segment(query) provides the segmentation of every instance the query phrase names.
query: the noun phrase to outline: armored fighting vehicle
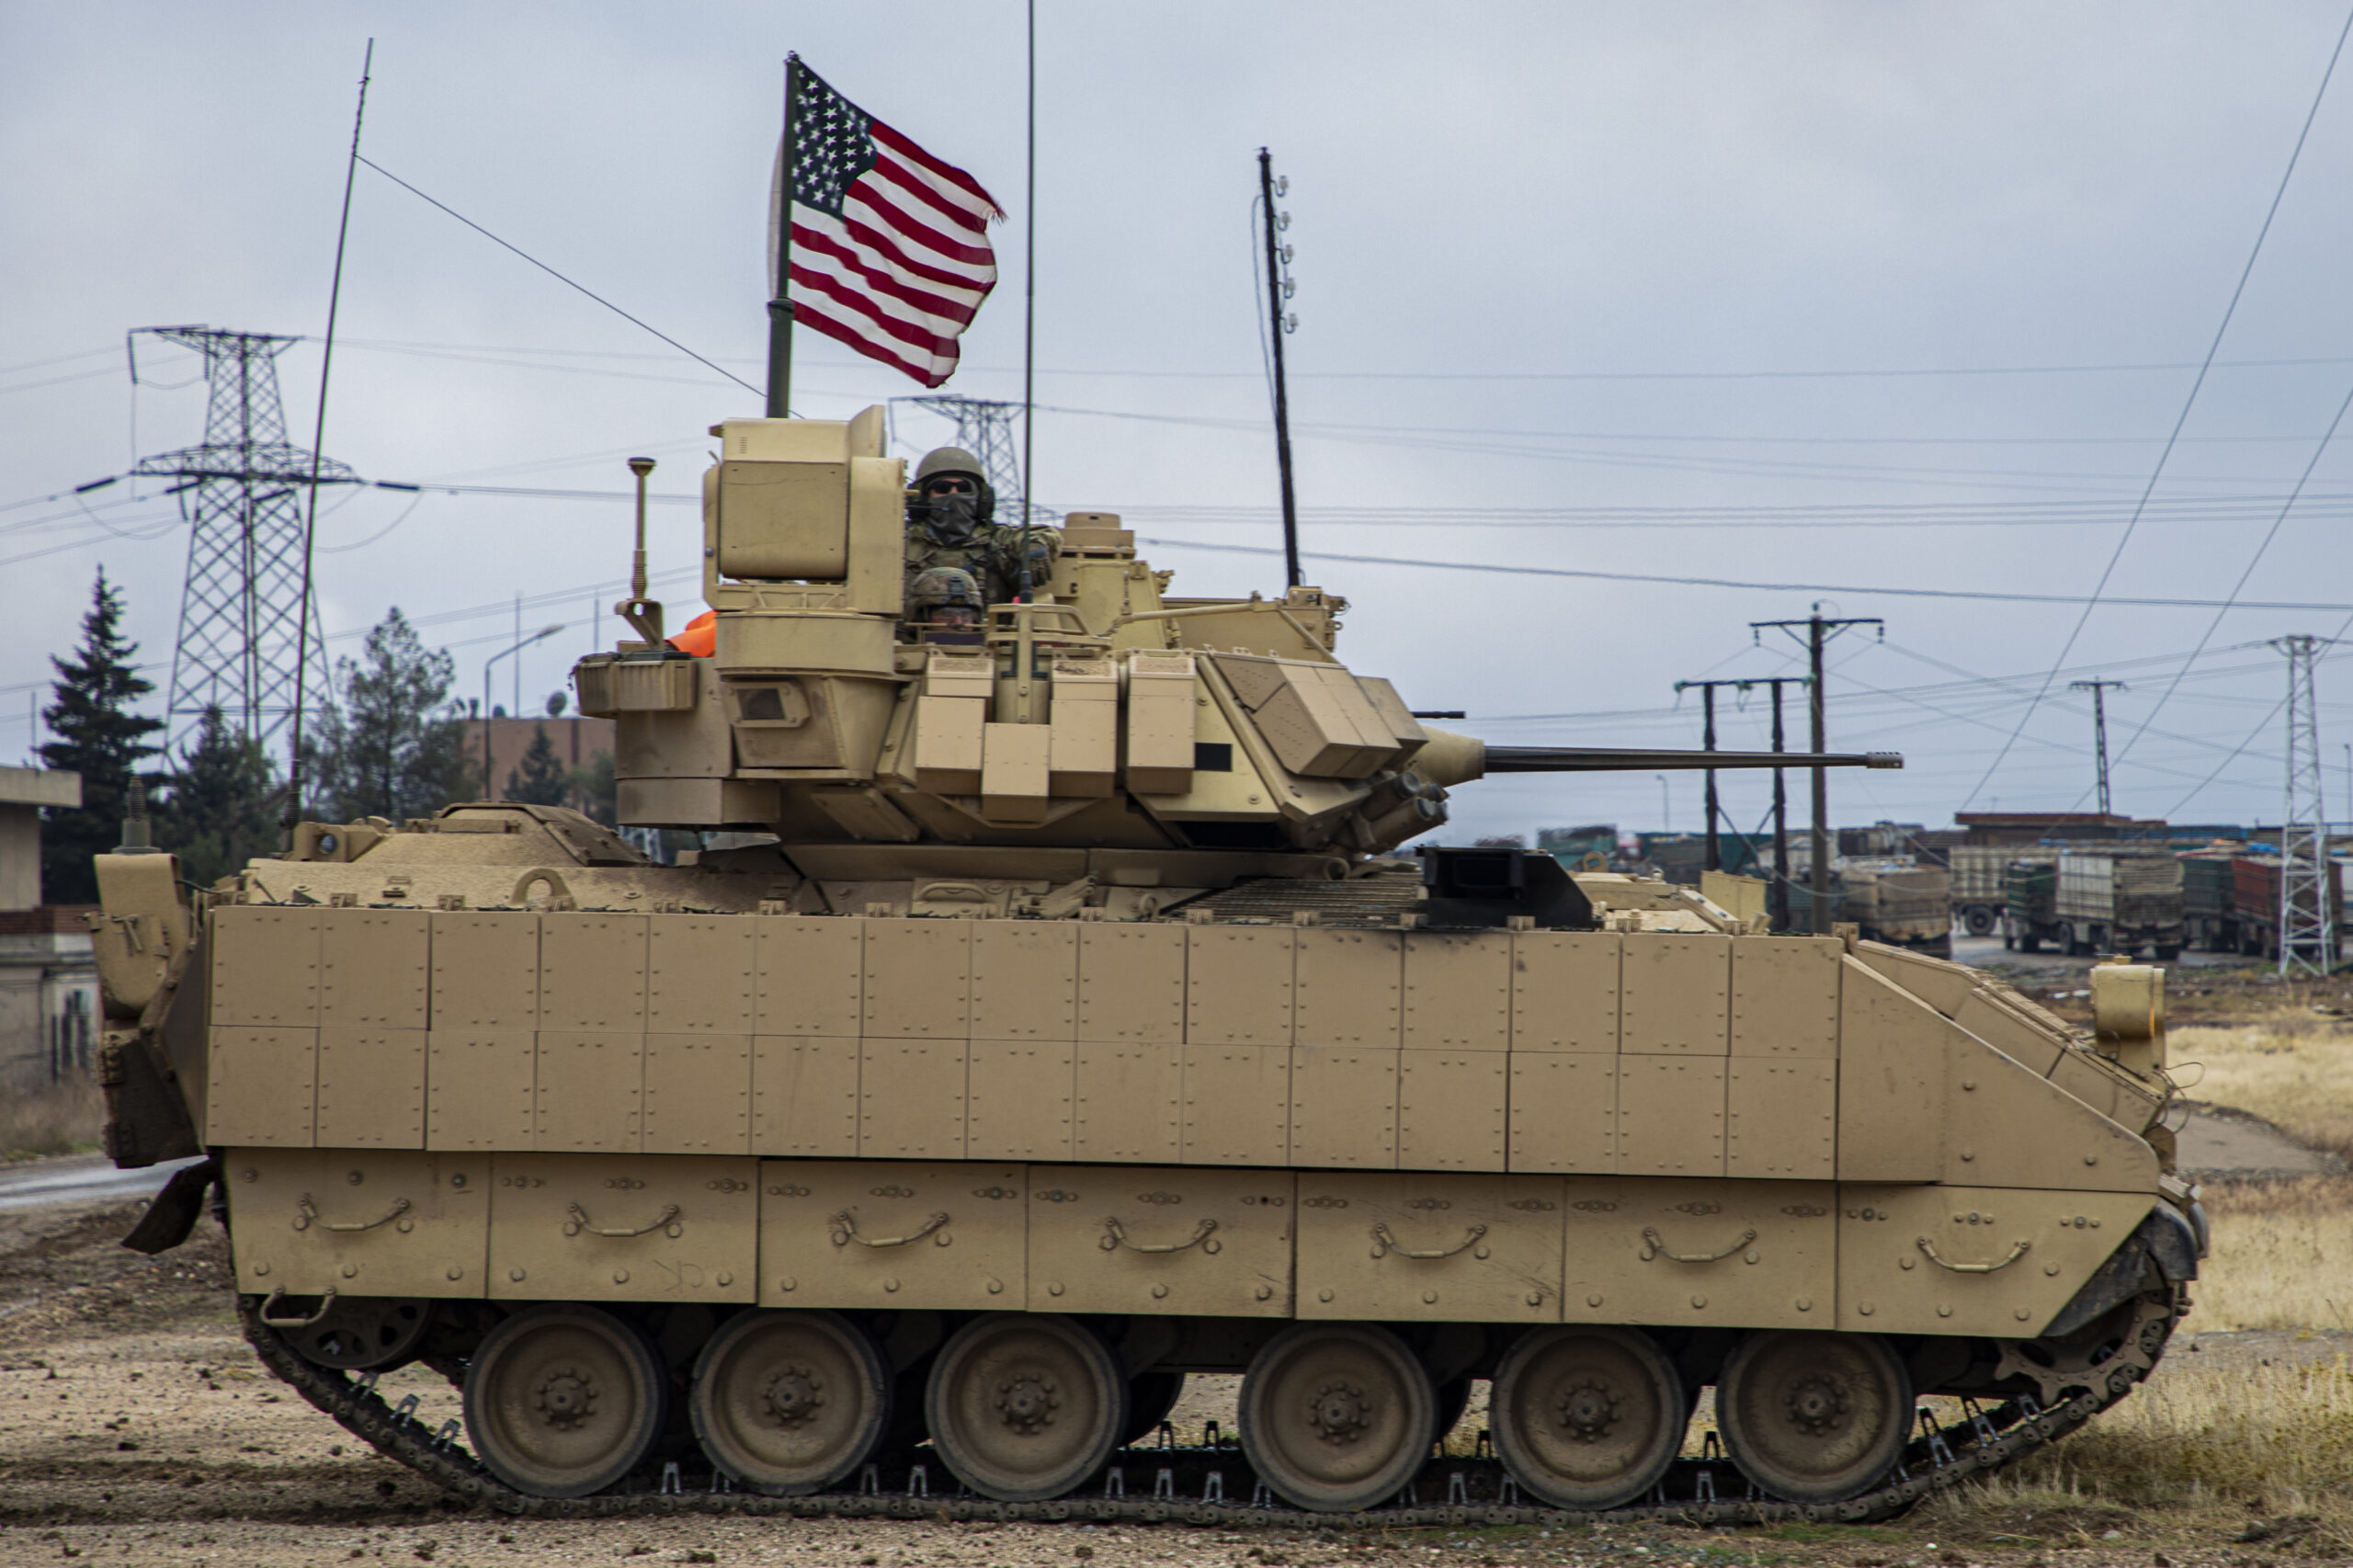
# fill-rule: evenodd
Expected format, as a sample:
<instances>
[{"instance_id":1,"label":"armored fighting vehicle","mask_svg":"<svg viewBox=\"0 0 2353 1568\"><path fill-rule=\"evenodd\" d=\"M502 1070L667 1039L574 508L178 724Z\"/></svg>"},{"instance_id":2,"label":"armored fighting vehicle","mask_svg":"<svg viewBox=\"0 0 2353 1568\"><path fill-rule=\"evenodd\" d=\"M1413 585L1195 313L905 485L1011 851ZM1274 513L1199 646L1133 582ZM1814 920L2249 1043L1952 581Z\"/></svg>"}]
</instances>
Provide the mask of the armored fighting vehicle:
<instances>
[{"instance_id":1,"label":"armored fighting vehicle","mask_svg":"<svg viewBox=\"0 0 2353 1568\"><path fill-rule=\"evenodd\" d=\"M1873 1517L2066 1432L2145 1377L2188 1301L2204 1221L2172 1163L2159 971L2115 964L2095 971L2098 1029L2078 1030L1981 972L1854 936L1774 935L1685 889L1507 850L1396 851L1446 819L1448 791L1497 771L1893 764L1892 756L1506 749L1421 724L1390 684L1338 662L1341 599L1311 587L1236 601L1174 598L1112 515L1072 513L1035 596L964 627L909 621L901 554L908 498L876 410L847 422L731 419L703 487L708 655L673 646L642 585L625 607L641 636L576 667L580 708L617 721L620 818L711 835L674 867L569 810L486 802L406 823L303 824L290 849L192 897L161 852L100 858L110 1152L125 1166L191 1155L130 1242L176 1245L212 1200L231 1233L240 1312L267 1367L356 1434L460 1494L536 1513L642 1507L1211 1518L1549 1517L1547 1510L1695 1511L1711 1519ZM1190 1374L1241 1373L1237 1435L1141 1457ZM376 1393L376 1374L419 1359L463 1388L463 1418L430 1431ZM1493 1453L1431 1457L1483 1379Z\"/></svg>"}]
</instances>

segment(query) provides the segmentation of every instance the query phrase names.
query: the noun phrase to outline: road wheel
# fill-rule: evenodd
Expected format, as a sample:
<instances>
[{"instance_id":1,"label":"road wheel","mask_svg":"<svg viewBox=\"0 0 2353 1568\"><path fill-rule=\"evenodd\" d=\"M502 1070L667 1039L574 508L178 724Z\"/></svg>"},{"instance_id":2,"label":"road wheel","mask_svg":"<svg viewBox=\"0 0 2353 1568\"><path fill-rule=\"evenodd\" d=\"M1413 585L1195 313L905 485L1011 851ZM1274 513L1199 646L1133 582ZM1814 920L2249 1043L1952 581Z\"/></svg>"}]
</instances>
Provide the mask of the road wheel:
<instances>
[{"instance_id":1,"label":"road wheel","mask_svg":"<svg viewBox=\"0 0 2353 1568\"><path fill-rule=\"evenodd\" d=\"M1991 934L1995 926L1995 917L1992 911L1982 906L1972 906L1965 911L1963 923L1965 931L1972 937L1984 937Z\"/></svg>"},{"instance_id":2,"label":"road wheel","mask_svg":"<svg viewBox=\"0 0 2353 1568\"><path fill-rule=\"evenodd\" d=\"M1875 1486L1897 1462L1912 1427L1912 1390L1903 1360L1878 1336L1824 1332L1783 1330L1755 1333L1734 1350L1717 1381L1716 1416L1727 1450L1744 1475L1771 1494L1800 1503L1833 1503L1855 1497Z\"/></svg>"},{"instance_id":3,"label":"road wheel","mask_svg":"<svg viewBox=\"0 0 2353 1568\"><path fill-rule=\"evenodd\" d=\"M1128 1429L1128 1381L1108 1350L1092 1332L1065 1315L993 1313L966 1324L940 1348L926 1391L930 1437L948 1468L972 1491L1004 1502L1040 1501L1065 1494L1102 1466Z\"/></svg>"},{"instance_id":4,"label":"road wheel","mask_svg":"<svg viewBox=\"0 0 2353 1568\"><path fill-rule=\"evenodd\" d=\"M472 1358L464 1392L464 1420L475 1453L495 1475L520 1492L541 1497L575 1498L604 1491L630 1474L664 1428L668 1384L657 1357L638 1332L601 1308L550 1303L509 1316L483 1338Z\"/></svg>"},{"instance_id":5,"label":"road wheel","mask_svg":"<svg viewBox=\"0 0 2353 1568\"><path fill-rule=\"evenodd\" d=\"M878 1447L889 1417L890 1381L882 1358L869 1335L831 1311L761 1311L739 1313L706 1344L698 1359L688 1409L695 1434L712 1464L741 1485L767 1495L801 1495L824 1490L852 1474Z\"/></svg>"},{"instance_id":6,"label":"road wheel","mask_svg":"<svg viewBox=\"0 0 2353 1568\"><path fill-rule=\"evenodd\" d=\"M350 1370L391 1370L412 1361L434 1322L434 1302L428 1300L345 1296L335 1301L318 1320L300 1327L278 1328L273 1331L300 1355L318 1366Z\"/></svg>"},{"instance_id":7,"label":"road wheel","mask_svg":"<svg viewBox=\"0 0 2353 1568\"><path fill-rule=\"evenodd\" d=\"M1185 1373L1147 1369L1131 1377L1129 1386L1129 1417L1120 1446L1129 1448L1150 1438L1164 1421L1167 1420L1182 1395L1185 1385Z\"/></svg>"},{"instance_id":8,"label":"road wheel","mask_svg":"<svg viewBox=\"0 0 2353 1568\"><path fill-rule=\"evenodd\" d=\"M1442 1444L1460 1423L1472 1395L1474 1380L1468 1373L1436 1387L1433 1444Z\"/></svg>"},{"instance_id":9,"label":"road wheel","mask_svg":"<svg viewBox=\"0 0 2353 1568\"><path fill-rule=\"evenodd\" d=\"M1490 1426L1504 1464L1524 1490L1559 1507L1605 1510L1634 1502L1658 1484L1680 1449L1691 1407L1674 1363L1650 1337L1639 1330L1607 1326L1563 1325L1531 1329L1514 1345L1497 1369L1491 1392Z\"/></svg>"},{"instance_id":10,"label":"road wheel","mask_svg":"<svg viewBox=\"0 0 2353 1568\"><path fill-rule=\"evenodd\" d=\"M1245 1374L1239 1403L1238 1424L1245 1455L1273 1491L1298 1507L1316 1512L1344 1512L1374 1506L1398 1493L1419 1469L1435 1439L1437 1394L1427 1371L1394 1334L1375 1324L1302 1322L1263 1346Z\"/></svg>"}]
</instances>

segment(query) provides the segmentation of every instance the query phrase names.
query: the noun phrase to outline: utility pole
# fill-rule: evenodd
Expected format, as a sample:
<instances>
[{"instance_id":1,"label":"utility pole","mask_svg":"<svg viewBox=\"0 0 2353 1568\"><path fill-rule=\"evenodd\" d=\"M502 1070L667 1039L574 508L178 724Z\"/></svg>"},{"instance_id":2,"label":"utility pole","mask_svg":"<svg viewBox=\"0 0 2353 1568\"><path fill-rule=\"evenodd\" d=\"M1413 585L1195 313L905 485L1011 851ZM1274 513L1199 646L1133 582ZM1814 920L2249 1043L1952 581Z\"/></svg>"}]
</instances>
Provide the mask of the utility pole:
<instances>
[{"instance_id":1,"label":"utility pole","mask_svg":"<svg viewBox=\"0 0 2353 1568\"><path fill-rule=\"evenodd\" d=\"M2317 724L2313 669L2317 651L2333 640L2308 635L2292 635L2274 640L2271 645L2286 654L2289 667L2284 805L2280 841L2278 973L2284 979L2294 968L2325 977L2334 967L2336 956L2336 903L2332 861L2329 858Z\"/></svg>"},{"instance_id":2,"label":"utility pole","mask_svg":"<svg viewBox=\"0 0 2353 1568\"><path fill-rule=\"evenodd\" d=\"M1274 201L1288 191L1288 178L1273 175L1269 151L1262 146L1258 155L1270 329L1271 369L1288 588L1301 587L1304 581L1300 559L1288 418L1284 338L1297 327L1297 315L1285 313L1284 303L1292 294L1296 285L1287 272L1292 247L1279 241L1278 234L1289 227L1290 215L1276 210Z\"/></svg>"},{"instance_id":3,"label":"utility pole","mask_svg":"<svg viewBox=\"0 0 2353 1568\"><path fill-rule=\"evenodd\" d=\"M1774 931L1787 932L1790 923L1785 771L1778 767L1773 771L1772 810L1774 840L1774 879L1768 896ZM1769 682L1772 688L1772 710L1771 750L1777 753L1786 751L1783 714L1782 687L1789 677L1774 677Z\"/></svg>"},{"instance_id":4,"label":"utility pole","mask_svg":"<svg viewBox=\"0 0 2353 1568\"><path fill-rule=\"evenodd\" d=\"M2095 679L2071 682L2070 690L2091 692L2094 703L2097 765L2097 790L2099 812L2104 817L2111 814L2110 781L2104 715L2104 693L2106 689L2125 689L2127 684L2120 680Z\"/></svg>"},{"instance_id":5,"label":"utility pole","mask_svg":"<svg viewBox=\"0 0 2353 1568\"><path fill-rule=\"evenodd\" d=\"M1772 705L1771 751L1786 751L1782 692L1784 686L1809 684L1805 677L1777 676L1677 682L1677 692L1698 687L1703 694L1703 750L1715 751L1714 695L1716 688L1730 687L1744 694L1756 687L1770 687ZM1787 802L1784 769L1774 768L1771 811L1773 846L1768 901L1773 929L1785 930L1790 923L1789 869L1787 844ZM1716 770L1708 768L1705 775L1708 796L1709 828L1706 866L1711 869L1722 869L1718 822L1722 812L1717 795Z\"/></svg>"},{"instance_id":6,"label":"utility pole","mask_svg":"<svg viewBox=\"0 0 2353 1568\"><path fill-rule=\"evenodd\" d=\"M1696 688L1701 692L1703 707L1702 750L1711 752L1717 749L1715 725L1715 693L1719 687L1733 687L1745 692L1753 682L1734 679L1677 681L1674 687L1678 696L1686 690ZM1719 828L1720 810L1716 769L1704 770L1705 846L1703 866L1706 870L1722 870Z\"/></svg>"},{"instance_id":7,"label":"utility pole","mask_svg":"<svg viewBox=\"0 0 2353 1568\"><path fill-rule=\"evenodd\" d=\"M352 469L290 444L275 361L298 337L187 326L137 329L129 335L132 381L136 384L135 340L148 335L199 353L209 391L203 443L141 460L134 475L172 479L191 533L167 704L170 740L184 737L213 706L250 739L266 742L293 715L299 698L297 671L306 665L321 680L327 667L314 611L308 619L311 656L303 659L304 530L301 499L312 483L363 483Z\"/></svg>"},{"instance_id":8,"label":"utility pole","mask_svg":"<svg viewBox=\"0 0 2353 1568\"><path fill-rule=\"evenodd\" d=\"M1818 601L1804 620L1768 620L1751 623L1753 637L1765 629L1781 629L1795 636L1799 628L1804 628L1810 671L1809 699L1812 751L1817 754L1826 751L1824 654L1826 641L1847 629L1866 624L1884 629L1881 618L1824 618ZM1814 934L1828 935L1832 922L1828 899L1829 871L1826 769L1817 767L1811 768L1810 924Z\"/></svg>"}]
</instances>

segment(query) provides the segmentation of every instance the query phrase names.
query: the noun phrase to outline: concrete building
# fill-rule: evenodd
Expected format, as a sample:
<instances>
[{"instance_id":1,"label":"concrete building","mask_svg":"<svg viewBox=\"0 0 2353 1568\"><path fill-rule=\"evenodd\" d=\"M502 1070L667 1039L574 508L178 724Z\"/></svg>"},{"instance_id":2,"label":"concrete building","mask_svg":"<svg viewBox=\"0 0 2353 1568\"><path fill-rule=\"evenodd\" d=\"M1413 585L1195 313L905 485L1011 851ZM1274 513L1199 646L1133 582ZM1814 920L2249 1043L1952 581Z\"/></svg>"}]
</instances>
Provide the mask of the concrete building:
<instances>
[{"instance_id":1,"label":"concrete building","mask_svg":"<svg viewBox=\"0 0 2353 1568\"><path fill-rule=\"evenodd\" d=\"M81 779L75 773L0 767L0 1093L17 1092L89 1070L99 1032L99 1001L91 933L82 906L44 905L40 901L40 812L42 807L75 808L81 804Z\"/></svg>"}]
</instances>

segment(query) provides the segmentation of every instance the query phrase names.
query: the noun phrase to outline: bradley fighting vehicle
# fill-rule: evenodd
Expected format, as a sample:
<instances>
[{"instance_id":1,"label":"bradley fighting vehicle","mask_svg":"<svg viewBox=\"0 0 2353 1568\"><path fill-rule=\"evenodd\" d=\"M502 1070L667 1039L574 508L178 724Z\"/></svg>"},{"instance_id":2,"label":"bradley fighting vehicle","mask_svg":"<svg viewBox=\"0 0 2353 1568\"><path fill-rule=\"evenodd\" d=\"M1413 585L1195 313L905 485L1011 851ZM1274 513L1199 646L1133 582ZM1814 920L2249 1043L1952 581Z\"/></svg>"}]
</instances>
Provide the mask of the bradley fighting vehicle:
<instances>
[{"instance_id":1,"label":"bradley fighting vehicle","mask_svg":"<svg viewBox=\"0 0 2353 1568\"><path fill-rule=\"evenodd\" d=\"M1069 515L1049 581L962 631L904 619L904 476L874 411L847 422L733 419L704 484L704 596L716 616L710 657L669 646L642 582L624 608L642 636L576 667L581 710L616 719L620 820L724 835L673 868L569 810L457 805L426 821L301 824L291 847L189 899L161 852L100 858L110 1152L125 1166L196 1154L130 1239L153 1251L184 1238L210 1192L231 1234L240 1312L267 1366L355 1433L458 1493L530 1512L664 1507L1243 1519L1385 1508L1384 1518L1694 1508L1711 1519L1878 1515L2075 1427L2147 1375L2188 1300L2204 1217L2173 1170L2159 971L2115 964L2095 971L2097 1031L2078 1030L1976 971L1838 934L1773 936L1682 889L1499 849L1392 853L1444 819L1447 790L1500 771L1881 763L1893 757L1506 750L1420 724L1390 685L1338 662L1339 600L1313 588L1239 601L1173 598L1111 515ZM1238 1437L1137 1463L1188 1373L1240 1372ZM463 1417L432 1432L378 1397L373 1374L419 1359L463 1388ZM1494 1456L1431 1460L1483 1379ZM1706 1387L1715 1443L1679 1455ZM1974 1401L1941 1429L1918 1399Z\"/></svg>"}]
</instances>

